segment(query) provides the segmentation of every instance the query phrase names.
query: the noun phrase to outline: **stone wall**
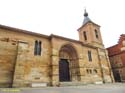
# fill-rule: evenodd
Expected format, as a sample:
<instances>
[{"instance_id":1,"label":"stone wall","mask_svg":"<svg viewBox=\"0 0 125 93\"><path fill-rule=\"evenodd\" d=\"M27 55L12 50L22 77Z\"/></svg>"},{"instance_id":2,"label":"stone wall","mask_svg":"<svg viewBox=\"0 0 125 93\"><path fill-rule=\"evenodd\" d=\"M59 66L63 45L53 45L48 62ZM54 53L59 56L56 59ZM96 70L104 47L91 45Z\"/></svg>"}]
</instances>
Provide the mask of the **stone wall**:
<instances>
[{"instance_id":1,"label":"stone wall","mask_svg":"<svg viewBox=\"0 0 125 93\"><path fill-rule=\"evenodd\" d=\"M12 43L9 39L3 38L0 37L0 87L12 87L13 79L14 72L16 60L17 50L17 46L13 41Z\"/></svg>"},{"instance_id":2,"label":"stone wall","mask_svg":"<svg viewBox=\"0 0 125 93\"><path fill-rule=\"evenodd\" d=\"M102 74L99 61L97 49L93 48L90 47L90 48L84 46L83 49L82 53L83 51L83 58L80 63L81 71L81 81L84 81L85 83L89 83L102 82ZM92 61L89 61L88 56L88 51L91 51L92 55Z\"/></svg>"},{"instance_id":3,"label":"stone wall","mask_svg":"<svg viewBox=\"0 0 125 93\"><path fill-rule=\"evenodd\" d=\"M106 56L106 51L101 52L97 50L99 49L91 47L82 45L80 43L72 42L68 40L64 40L56 37L53 37L51 41L52 45L52 62L53 72L52 77L53 85L58 85L59 83L59 72L58 74L59 68L59 51L62 46L65 45L69 44L72 45L77 52L78 56L78 61L80 72L81 82L88 83L103 82L103 81L104 76L105 74L106 75L105 78L104 82L105 81L106 82L112 82L111 72L110 65L108 60L108 56ZM89 49L92 53L92 62L89 62L88 59L88 51ZM104 69L104 74L103 76L102 69ZM100 53L100 57L99 55Z\"/></svg>"},{"instance_id":4,"label":"stone wall","mask_svg":"<svg viewBox=\"0 0 125 93\"><path fill-rule=\"evenodd\" d=\"M34 35L28 34L22 33L24 32L13 31L6 29L0 29L0 67L0 75L3 77L0 77L0 85L2 85L4 87L11 87L9 86L18 87L29 87L33 84L31 83L47 83L47 85L50 85L51 83L51 48L50 43L48 38L44 36L43 37L35 34ZM41 55L38 56L34 55L34 48L35 40L38 40L42 42L42 46L41 44L42 49L41 51ZM7 41L7 42L3 42L3 41ZM10 41L12 41L13 42L8 42ZM15 67L15 72L14 70ZM4 65L1 65L2 64Z\"/></svg>"},{"instance_id":5,"label":"stone wall","mask_svg":"<svg viewBox=\"0 0 125 93\"><path fill-rule=\"evenodd\" d=\"M76 69L80 69L76 71L79 71L77 75L80 77L79 80L74 78L76 77L74 76L72 81L70 82L75 82L75 81L79 82L90 83L102 82L103 81L107 82L111 82L111 73L109 61L105 49L102 50L92 46L83 44L79 41L68 39L58 36L51 35L50 37L37 34L32 34L29 32L28 34L24 32L5 29L0 29L0 64L4 64L5 65L0 65L0 73L2 77L0 77L0 82L1 86L6 87L31 87L33 83L34 84L39 83L46 83L47 85L51 85L56 86L60 84L59 77L59 62L60 60L59 55L61 47L65 45L70 45L76 52L77 56L74 62L77 62L78 68L74 68ZM42 42L41 49L41 55L34 55L34 49L35 41L37 40ZM90 62L89 63L88 56L88 51L91 51L92 55L92 61ZM71 54L73 53L71 50ZM75 72L75 71L76 70L72 71Z\"/></svg>"},{"instance_id":6,"label":"stone wall","mask_svg":"<svg viewBox=\"0 0 125 93\"><path fill-rule=\"evenodd\" d=\"M107 50L105 49L98 49L99 57L99 58L101 65L100 65L102 69L103 78L103 82L108 83L114 82L114 79L112 71L111 66L109 59Z\"/></svg>"}]
</instances>

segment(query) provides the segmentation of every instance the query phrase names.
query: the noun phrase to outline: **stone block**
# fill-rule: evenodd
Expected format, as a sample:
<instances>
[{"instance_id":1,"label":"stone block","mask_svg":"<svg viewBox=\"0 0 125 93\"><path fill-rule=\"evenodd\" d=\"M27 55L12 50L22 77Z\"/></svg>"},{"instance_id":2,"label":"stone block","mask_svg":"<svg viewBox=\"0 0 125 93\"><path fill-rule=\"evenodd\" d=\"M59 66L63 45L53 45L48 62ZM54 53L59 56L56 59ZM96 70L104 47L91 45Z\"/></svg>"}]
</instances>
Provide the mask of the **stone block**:
<instances>
[{"instance_id":1,"label":"stone block","mask_svg":"<svg viewBox=\"0 0 125 93\"><path fill-rule=\"evenodd\" d=\"M31 87L47 87L47 83L31 83Z\"/></svg>"}]
</instances>

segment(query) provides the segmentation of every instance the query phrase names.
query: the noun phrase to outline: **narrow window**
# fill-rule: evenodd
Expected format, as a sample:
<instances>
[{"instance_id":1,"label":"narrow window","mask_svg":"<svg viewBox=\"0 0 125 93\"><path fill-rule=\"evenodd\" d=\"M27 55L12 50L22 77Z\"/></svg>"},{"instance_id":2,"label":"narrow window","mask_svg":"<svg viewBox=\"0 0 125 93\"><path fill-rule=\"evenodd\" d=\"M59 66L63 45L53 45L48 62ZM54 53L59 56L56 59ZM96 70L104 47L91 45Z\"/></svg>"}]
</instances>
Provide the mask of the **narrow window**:
<instances>
[{"instance_id":1,"label":"narrow window","mask_svg":"<svg viewBox=\"0 0 125 93\"><path fill-rule=\"evenodd\" d=\"M38 55L41 55L41 41L39 41L38 50Z\"/></svg>"},{"instance_id":2,"label":"narrow window","mask_svg":"<svg viewBox=\"0 0 125 93\"><path fill-rule=\"evenodd\" d=\"M88 51L88 57L89 61L92 61L92 58L91 51Z\"/></svg>"},{"instance_id":3,"label":"narrow window","mask_svg":"<svg viewBox=\"0 0 125 93\"><path fill-rule=\"evenodd\" d=\"M89 74L89 70L87 68L86 72L87 70L87 74Z\"/></svg>"},{"instance_id":4,"label":"narrow window","mask_svg":"<svg viewBox=\"0 0 125 93\"><path fill-rule=\"evenodd\" d=\"M94 71L95 75L97 72L97 70L95 68Z\"/></svg>"},{"instance_id":5,"label":"narrow window","mask_svg":"<svg viewBox=\"0 0 125 93\"><path fill-rule=\"evenodd\" d=\"M92 74L92 70L90 68L90 74Z\"/></svg>"},{"instance_id":6,"label":"narrow window","mask_svg":"<svg viewBox=\"0 0 125 93\"><path fill-rule=\"evenodd\" d=\"M35 42L34 51L34 55L41 55L41 41L36 40Z\"/></svg>"},{"instance_id":7,"label":"narrow window","mask_svg":"<svg viewBox=\"0 0 125 93\"><path fill-rule=\"evenodd\" d=\"M37 54L38 49L37 51L38 44L38 41L36 39L34 49L34 55L38 55Z\"/></svg>"},{"instance_id":8,"label":"narrow window","mask_svg":"<svg viewBox=\"0 0 125 93\"><path fill-rule=\"evenodd\" d=\"M87 40L87 36L85 31L83 32L84 38L84 40Z\"/></svg>"},{"instance_id":9,"label":"narrow window","mask_svg":"<svg viewBox=\"0 0 125 93\"><path fill-rule=\"evenodd\" d=\"M87 74L92 74L92 70L90 69L85 70L87 71Z\"/></svg>"},{"instance_id":10,"label":"narrow window","mask_svg":"<svg viewBox=\"0 0 125 93\"><path fill-rule=\"evenodd\" d=\"M98 33L98 32L95 28L95 35L97 39L99 38Z\"/></svg>"}]
</instances>

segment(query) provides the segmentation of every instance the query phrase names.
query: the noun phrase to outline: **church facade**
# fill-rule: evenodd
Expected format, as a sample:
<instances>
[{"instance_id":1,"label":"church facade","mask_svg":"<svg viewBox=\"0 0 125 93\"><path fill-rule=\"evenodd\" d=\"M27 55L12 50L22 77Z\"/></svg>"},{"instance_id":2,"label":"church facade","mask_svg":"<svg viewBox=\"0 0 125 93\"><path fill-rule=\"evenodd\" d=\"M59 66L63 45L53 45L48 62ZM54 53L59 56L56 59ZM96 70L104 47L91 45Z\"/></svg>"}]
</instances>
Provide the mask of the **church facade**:
<instances>
[{"instance_id":1,"label":"church facade","mask_svg":"<svg viewBox=\"0 0 125 93\"><path fill-rule=\"evenodd\" d=\"M40 86L45 84L48 86L60 86L66 83L74 84L72 83L84 84L95 83L93 84L102 83L109 83L114 82L114 80L108 56L108 53L103 44L103 43L100 30L100 26L91 21L88 16L88 14L85 10L84 16L84 20L82 26L78 29L79 39L80 40L75 40L67 38L61 36L53 35L48 36L23 30L10 27L2 25L0 25L0 87L31 87L35 85L36 86L40 87Z\"/></svg>"}]
</instances>

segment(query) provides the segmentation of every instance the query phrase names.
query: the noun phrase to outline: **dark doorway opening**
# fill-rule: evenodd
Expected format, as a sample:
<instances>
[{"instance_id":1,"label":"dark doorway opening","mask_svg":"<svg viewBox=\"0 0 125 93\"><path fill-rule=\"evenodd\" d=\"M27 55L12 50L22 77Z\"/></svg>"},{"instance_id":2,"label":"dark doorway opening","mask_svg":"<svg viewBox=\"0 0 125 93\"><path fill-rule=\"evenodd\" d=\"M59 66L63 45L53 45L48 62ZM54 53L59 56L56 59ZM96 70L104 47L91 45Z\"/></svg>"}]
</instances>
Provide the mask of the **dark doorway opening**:
<instances>
[{"instance_id":1,"label":"dark doorway opening","mask_svg":"<svg viewBox=\"0 0 125 93\"><path fill-rule=\"evenodd\" d=\"M59 78L60 82L70 81L70 76L69 67L69 63L67 59L61 59L59 63Z\"/></svg>"},{"instance_id":2,"label":"dark doorway opening","mask_svg":"<svg viewBox=\"0 0 125 93\"><path fill-rule=\"evenodd\" d=\"M114 77L116 82L121 82L121 78L119 73L116 73Z\"/></svg>"}]
</instances>

